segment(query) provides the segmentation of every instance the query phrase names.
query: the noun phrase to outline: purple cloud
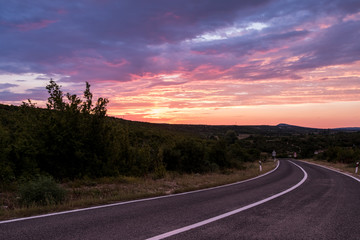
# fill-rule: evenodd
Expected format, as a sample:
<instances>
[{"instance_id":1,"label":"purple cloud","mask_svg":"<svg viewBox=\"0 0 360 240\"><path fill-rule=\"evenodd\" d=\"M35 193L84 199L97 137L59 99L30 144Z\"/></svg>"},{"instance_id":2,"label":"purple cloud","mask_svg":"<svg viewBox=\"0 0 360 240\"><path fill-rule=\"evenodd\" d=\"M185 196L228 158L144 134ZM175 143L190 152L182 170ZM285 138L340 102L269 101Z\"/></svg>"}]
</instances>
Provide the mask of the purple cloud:
<instances>
[{"instance_id":1,"label":"purple cloud","mask_svg":"<svg viewBox=\"0 0 360 240\"><path fill-rule=\"evenodd\" d=\"M0 101L22 101L25 99L32 98L30 99L37 100L45 100L48 98L48 94L46 91L45 87L43 88L37 88L29 89L25 92L27 93L15 93L11 91L6 90L2 91L0 91ZM0 89L2 89L1 87L1 83L0 85ZM17 86L19 85L14 85Z\"/></svg>"},{"instance_id":2,"label":"purple cloud","mask_svg":"<svg viewBox=\"0 0 360 240\"><path fill-rule=\"evenodd\" d=\"M0 83L0 89L5 89L13 87L20 86L16 84L4 83Z\"/></svg>"},{"instance_id":3,"label":"purple cloud","mask_svg":"<svg viewBox=\"0 0 360 240\"><path fill-rule=\"evenodd\" d=\"M294 50L295 54L303 54L304 56L295 64L290 68L295 69L303 69L320 67L329 65L346 64L360 60L360 45L358 40L360 39L360 21L348 21L348 22L337 24L327 29L320 34L316 40L303 45Z\"/></svg>"},{"instance_id":4,"label":"purple cloud","mask_svg":"<svg viewBox=\"0 0 360 240\"><path fill-rule=\"evenodd\" d=\"M104 79L121 80L129 80L129 74L142 74L149 58L160 54L151 50L148 46L169 43L175 43L192 38L211 29L232 25L239 11L243 13L266 4L269 1L225 1L221 2L195 1L158 1L154 2L144 1L79 1L66 3L58 1L38 1L32 4L21 1L13 1L8 3L2 3L0 18L1 31L7 33L1 39L0 49L3 54L0 58L0 70L16 73L23 73L28 71L67 74L81 81L86 78L99 75L94 69L102 68L105 62L115 63L126 60L129 64L120 68L105 67L102 72L107 74ZM104 61L94 61L99 59Z\"/></svg>"},{"instance_id":5,"label":"purple cloud","mask_svg":"<svg viewBox=\"0 0 360 240\"><path fill-rule=\"evenodd\" d=\"M212 81L222 79L251 82L273 79L298 80L304 78L303 71L310 71L317 68L341 64L351 64L360 60L360 15L360 2L349 0L306 0L302 1L268 0L225 0L221 1L191 0L157 0L153 1L141 0L107 0L51 1L45 0L31 1L16 0L0 2L0 74L14 74L14 85L17 74L36 73L51 76L59 75L62 82L74 83L88 81L92 83L111 82L120 83L142 81L147 82L130 89L186 85L193 81ZM36 89L28 90L27 94L15 94L8 91L12 83L0 83L0 100L28 98L38 93ZM157 76L161 74L177 74L182 75L173 81L165 81ZM42 94L39 98L46 99Z\"/></svg>"}]
</instances>

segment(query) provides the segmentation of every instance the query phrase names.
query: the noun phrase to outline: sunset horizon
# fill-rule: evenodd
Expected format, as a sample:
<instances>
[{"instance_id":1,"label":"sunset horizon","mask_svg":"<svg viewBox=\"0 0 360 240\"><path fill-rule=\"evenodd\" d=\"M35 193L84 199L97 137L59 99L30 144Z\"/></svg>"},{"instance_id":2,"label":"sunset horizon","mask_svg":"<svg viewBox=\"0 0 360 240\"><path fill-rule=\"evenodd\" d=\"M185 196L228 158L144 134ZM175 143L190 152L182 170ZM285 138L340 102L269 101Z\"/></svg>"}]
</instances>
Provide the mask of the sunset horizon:
<instances>
[{"instance_id":1,"label":"sunset horizon","mask_svg":"<svg viewBox=\"0 0 360 240\"><path fill-rule=\"evenodd\" d=\"M329 129L327 128L360 127L360 2L327 0L321 1L210 1L87 1L65 2L56 0L31 2L23 1L0 2L0 31L2 35L0 42L0 104L19 105L29 99L40 107L46 107L47 93L45 87L51 78L61 85L64 93L70 92L82 97L86 82L90 83L94 97L104 97L109 99L107 115L128 120L155 123L215 125L277 125L281 123L305 127Z\"/></svg>"}]
</instances>

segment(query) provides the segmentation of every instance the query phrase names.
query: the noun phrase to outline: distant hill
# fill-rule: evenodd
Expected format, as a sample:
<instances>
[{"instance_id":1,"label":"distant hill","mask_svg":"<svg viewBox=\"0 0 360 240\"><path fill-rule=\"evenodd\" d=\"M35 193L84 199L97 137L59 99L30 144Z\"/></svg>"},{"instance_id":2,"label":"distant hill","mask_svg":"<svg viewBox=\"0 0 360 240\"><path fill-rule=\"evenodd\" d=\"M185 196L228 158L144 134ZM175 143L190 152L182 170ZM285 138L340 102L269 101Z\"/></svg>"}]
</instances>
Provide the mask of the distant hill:
<instances>
[{"instance_id":1,"label":"distant hill","mask_svg":"<svg viewBox=\"0 0 360 240\"><path fill-rule=\"evenodd\" d=\"M338 131L346 132L350 131L355 132L360 131L360 127L345 127L341 128L331 128L326 130L335 131L340 132ZM321 129L311 128L303 127L299 126L291 125L283 123L276 125L281 128L286 128L290 129L299 128L310 130L309 129L315 130L319 130Z\"/></svg>"},{"instance_id":2,"label":"distant hill","mask_svg":"<svg viewBox=\"0 0 360 240\"><path fill-rule=\"evenodd\" d=\"M325 134L334 131L330 129L324 129L310 128L291 125L282 123L275 126L267 125L202 125L180 124L151 123L122 120L128 122L132 125L140 127L144 127L157 128L172 131L191 134L192 135L197 135L203 137L207 137L216 135L219 136L225 135L229 131L233 131L238 134L243 134L275 136L284 136L296 134ZM339 130L335 130L338 132Z\"/></svg>"},{"instance_id":3,"label":"distant hill","mask_svg":"<svg viewBox=\"0 0 360 240\"><path fill-rule=\"evenodd\" d=\"M360 131L360 127L346 127L342 128L336 128L332 130L339 131L354 132L356 132Z\"/></svg>"}]
</instances>

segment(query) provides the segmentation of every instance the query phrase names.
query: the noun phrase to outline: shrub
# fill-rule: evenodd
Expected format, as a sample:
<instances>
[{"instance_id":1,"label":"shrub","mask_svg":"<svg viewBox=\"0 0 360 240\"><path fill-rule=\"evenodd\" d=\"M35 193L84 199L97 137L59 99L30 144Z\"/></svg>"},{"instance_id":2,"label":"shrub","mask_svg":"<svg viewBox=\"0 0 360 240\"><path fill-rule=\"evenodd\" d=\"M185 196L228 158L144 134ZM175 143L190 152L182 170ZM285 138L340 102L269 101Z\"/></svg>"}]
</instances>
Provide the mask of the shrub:
<instances>
[{"instance_id":1,"label":"shrub","mask_svg":"<svg viewBox=\"0 0 360 240\"><path fill-rule=\"evenodd\" d=\"M40 176L34 180L21 184L19 188L20 199L20 203L27 206L34 205L51 205L61 203L65 198L65 190L59 185L55 182L53 178L45 176Z\"/></svg>"},{"instance_id":2,"label":"shrub","mask_svg":"<svg viewBox=\"0 0 360 240\"><path fill-rule=\"evenodd\" d=\"M154 168L153 179L160 179L165 177L166 175L166 168L163 163L163 162L156 161L155 164Z\"/></svg>"},{"instance_id":3,"label":"shrub","mask_svg":"<svg viewBox=\"0 0 360 240\"><path fill-rule=\"evenodd\" d=\"M0 158L0 185L7 184L8 184L15 180L15 176L12 168L9 163L3 162Z\"/></svg>"}]
</instances>

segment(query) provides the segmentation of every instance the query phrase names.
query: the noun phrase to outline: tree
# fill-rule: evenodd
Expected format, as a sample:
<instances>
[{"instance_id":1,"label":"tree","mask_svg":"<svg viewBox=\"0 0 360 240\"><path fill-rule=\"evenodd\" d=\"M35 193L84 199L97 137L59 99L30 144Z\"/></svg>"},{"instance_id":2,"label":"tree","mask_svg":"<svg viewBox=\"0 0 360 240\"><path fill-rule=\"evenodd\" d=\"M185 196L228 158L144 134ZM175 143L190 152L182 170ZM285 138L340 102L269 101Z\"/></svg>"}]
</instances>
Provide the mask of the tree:
<instances>
[{"instance_id":1,"label":"tree","mask_svg":"<svg viewBox=\"0 0 360 240\"><path fill-rule=\"evenodd\" d=\"M76 112L80 112L89 114L93 114L101 117L106 116L107 111L106 107L109 102L108 98L101 98L103 97L98 98L97 102L95 107L93 107L92 99L93 95L90 90L90 84L86 81L86 88L84 92L84 101L81 100L76 94L72 94L68 93L66 95L68 102L63 102L64 95L62 91L60 86L51 78L49 83L46 87L50 96L48 99L47 108L62 111ZM29 103L23 102L23 105L33 107L35 106L29 99Z\"/></svg>"},{"instance_id":2,"label":"tree","mask_svg":"<svg viewBox=\"0 0 360 240\"><path fill-rule=\"evenodd\" d=\"M22 103L21 107L26 108L27 107L31 108L35 108L36 107L36 103L31 103L33 102L29 99L28 98L28 102L22 102Z\"/></svg>"},{"instance_id":3,"label":"tree","mask_svg":"<svg viewBox=\"0 0 360 240\"><path fill-rule=\"evenodd\" d=\"M237 139L237 135L236 135L235 131L231 130L228 130L226 133L224 138L226 142L228 145L231 144L235 143Z\"/></svg>"},{"instance_id":4,"label":"tree","mask_svg":"<svg viewBox=\"0 0 360 240\"><path fill-rule=\"evenodd\" d=\"M50 79L50 82L46 87L50 96L48 99L47 108L50 109L58 110L63 111L65 108L65 104L63 100L63 98L64 96L62 91L60 90L61 86L60 86L52 79Z\"/></svg>"},{"instance_id":5,"label":"tree","mask_svg":"<svg viewBox=\"0 0 360 240\"><path fill-rule=\"evenodd\" d=\"M87 81L86 84L86 90L84 91L84 95L85 101L83 103L82 108L82 112L84 113L88 113L88 115L91 111L93 105L92 103L92 99L93 95L90 91L90 85Z\"/></svg>"},{"instance_id":6,"label":"tree","mask_svg":"<svg viewBox=\"0 0 360 240\"><path fill-rule=\"evenodd\" d=\"M94 114L101 117L105 116L107 111L106 107L109 102L110 101L106 98L99 97L101 98L98 98L96 105L93 109L94 110L92 110Z\"/></svg>"},{"instance_id":7,"label":"tree","mask_svg":"<svg viewBox=\"0 0 360 240\"><path fill-rule=\"evenodd\" d=\"M82 100L75 94L71 95L70 93L67 93L67 97L69 102L66 105L66 110L72 112L79 112L80 110L80 105L82 102Z\"/></svg>"}]
</instances>

